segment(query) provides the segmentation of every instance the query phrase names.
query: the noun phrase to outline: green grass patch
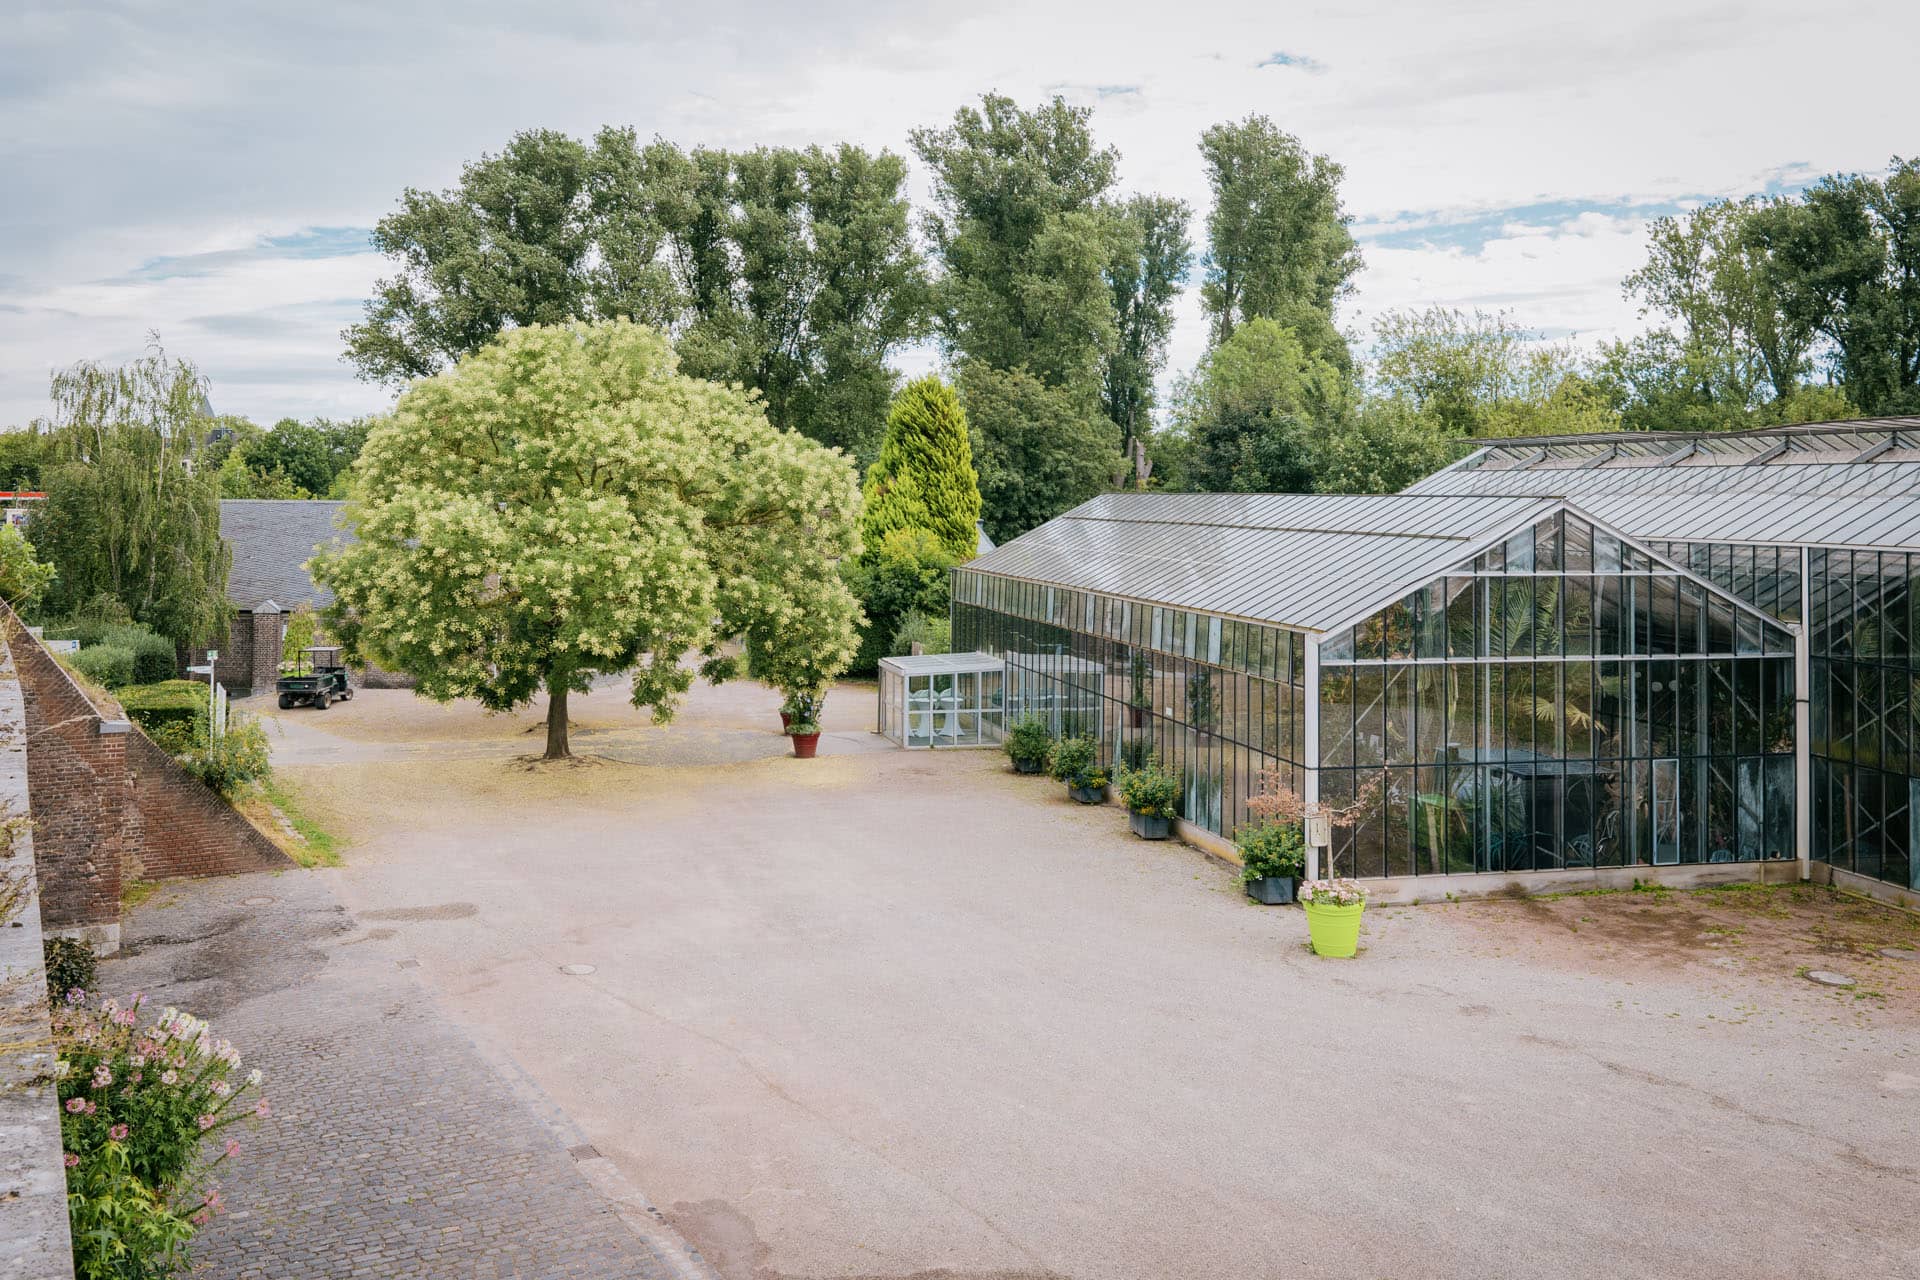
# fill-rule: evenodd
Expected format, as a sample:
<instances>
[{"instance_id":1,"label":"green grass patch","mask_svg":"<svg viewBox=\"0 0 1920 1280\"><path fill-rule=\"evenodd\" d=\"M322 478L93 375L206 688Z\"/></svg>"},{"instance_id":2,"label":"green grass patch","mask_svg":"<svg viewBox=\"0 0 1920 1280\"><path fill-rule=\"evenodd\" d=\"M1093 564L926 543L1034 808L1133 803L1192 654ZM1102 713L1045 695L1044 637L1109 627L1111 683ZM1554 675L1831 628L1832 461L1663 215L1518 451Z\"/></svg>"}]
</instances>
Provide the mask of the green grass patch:
<instances>
[{"instance_id":1,"label":"green grass patch","mask_svg":"<svg viewBox=\"0 0 1920 1280\"><path fill-rule=\"evenodd\" d=\"M121 894L122 910L130 910L136 908L153 896L161 886L159 882L139 879L130 879L123 884Z\"/></svg>"},{"instance_id":2,"label":"green grass patch","mask_svg":"<svg viewBox=\"0 0 1920 1280\"><path fill-rule=\"evenodd\" d=\"M312 817L299 793L277 772L262 780L251 794L242 798L238 806L252 818L261 829L304 868L340 866L340 851L343 841ZM278 809L294 830L292 839L273 815L272 809Z\"/></svg>"}]
</instances>

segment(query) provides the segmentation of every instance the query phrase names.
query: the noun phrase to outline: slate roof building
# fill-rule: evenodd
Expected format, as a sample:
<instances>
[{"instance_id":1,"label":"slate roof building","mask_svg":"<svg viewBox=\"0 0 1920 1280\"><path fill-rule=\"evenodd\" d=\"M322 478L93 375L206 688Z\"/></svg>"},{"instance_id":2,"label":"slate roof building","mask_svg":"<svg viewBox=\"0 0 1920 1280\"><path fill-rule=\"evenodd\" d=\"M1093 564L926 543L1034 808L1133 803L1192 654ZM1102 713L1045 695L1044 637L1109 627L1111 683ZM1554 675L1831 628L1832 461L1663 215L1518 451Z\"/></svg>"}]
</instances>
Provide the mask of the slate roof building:
<instances>
[{"instance_id":1,"label":"slate roof building","mask_svg":"<svg viewBox=\"0 0 1920 1280\"><path fill-rule=\"evenodd\" d=\"M1521 492L1366 496L1115 493L1100 496L954 571L953 644L1003 661L1006 718L1039 713L1057 734L1091 734L1109 761L1155 757L1181 776L1185 823L1231 836L1267 775L1338 815L1323 871L1406 883L1440 877L1749 862L1788 878L1797 870L1795 632L1777 618L1567 496ZM1103 673L1090 697L1085 672Z\"/></svg>"},{"instance_id":2,"label":"slate roof building","mask_svg":"<svg viewBox=\"0 0 1920 1280\"><path fill-rule=\"evenodd\" d=\"M338 525L342 502L322 500L222 499L221 532L233 552L227 591L234 614L216 666L217 677L235 697L270 692L277 674L287 615L303 605L318 611L331 602L331 594L313 582L303 565L319 548L351 540L352 534ZM380 687L406 684L405 680L371 667L355 674L355 682ZM196 663L206 662L204 649L191 656Z\"/></svg>"}]
</instances>

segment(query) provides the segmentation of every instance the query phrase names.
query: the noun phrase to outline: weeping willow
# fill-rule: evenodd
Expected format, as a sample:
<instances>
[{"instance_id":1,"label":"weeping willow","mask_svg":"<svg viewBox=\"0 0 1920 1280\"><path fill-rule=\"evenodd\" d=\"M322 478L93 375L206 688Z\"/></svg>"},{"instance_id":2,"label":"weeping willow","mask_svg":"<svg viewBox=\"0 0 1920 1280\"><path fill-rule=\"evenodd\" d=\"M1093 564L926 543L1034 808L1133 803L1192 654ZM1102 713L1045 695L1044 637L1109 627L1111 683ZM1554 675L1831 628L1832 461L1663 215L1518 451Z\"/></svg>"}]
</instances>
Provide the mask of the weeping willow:
<instances>
[{"instance_id":1,"label":"weeping willow","mask_svg":"<svg viewBox=\"0 0 1920 1280\"><path fill-rule=\"evenodd\" d=\"M231 554L220 536L217 480L212 472L196 474L193 456L207 411L204 382L189 363L172 360L156 347L150 355L118 369L85 362L53 375L47 499L30 524L29 534L40 556L59 571L43 605L48 616L117 609L185 646L209 642L224 630L229 610L225 592Z\"/></svg>"}]
</instances>

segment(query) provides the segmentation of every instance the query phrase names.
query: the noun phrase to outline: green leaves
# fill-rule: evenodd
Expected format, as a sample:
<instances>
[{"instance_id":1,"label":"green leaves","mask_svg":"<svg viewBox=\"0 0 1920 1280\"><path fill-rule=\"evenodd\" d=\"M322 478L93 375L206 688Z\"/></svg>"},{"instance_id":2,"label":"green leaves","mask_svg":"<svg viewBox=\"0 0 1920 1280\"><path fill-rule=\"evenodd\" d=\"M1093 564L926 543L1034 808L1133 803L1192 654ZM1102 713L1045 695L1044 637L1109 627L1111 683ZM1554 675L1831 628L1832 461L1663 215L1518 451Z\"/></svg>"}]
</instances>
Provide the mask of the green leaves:
<instances>
[{"instance_id":1,"label":"green leaves","mask_svg":"<svg viewBox=\"0 0 1920 1280\"><path fill-rule=\"evenodd\" d=\"M854 604L832 567L857 549L858 493L846 457L770 426L749 392L682 376L666 339L653 329L617 322L513 330L445 374L415 384L371 434L361 457L351 511L359 542L315 559L312 571L337 594L332 631L357 656L415 675L421 693L441 700L470 695L494 710L522 705L540 690L587 689L594 673L632 671L634 701L666 720L695 673L679 659L695 652L717 676L720 642L742 633L829 681L851 656Z\"/></svg>"},{"instance_id":2,"label":"green leaves","mask_svg":"<svg viewBox=\"0 0 1920 1280\"><path fill-rule=\"evenodd\" d=\"M908 230L904 161L856 147L686 152L663 140L641 145L631 129L604 129L588 145L549 130L517 134L503 153L468 165L457 188L437 194L409 190L399 211L380 221L374 241L402 270L381 284L363 322L345 331L349 357L369 379L393 383L437 372L515 326L624 318L680 332L679 352L688 374L757 388L775 425L868 455L874 446L892 384L887 357L925 329L928 284Z\"/></svg>"},{"instance_id":3,"label":"green leaves","mask_svg":"<svg viewBox=\"0 0 1920 1280\"><path fill-rule=\"evenodd\" d=\"M931 375L906 385L894 400L879 458L868 471L864 493L863 540L869 551L877 550L891 532L925 529L955 564L973 558L978 545L976 523L980 519L981 499L974 467L967 418L952 387Z\"/></svg>"}]
</instances>

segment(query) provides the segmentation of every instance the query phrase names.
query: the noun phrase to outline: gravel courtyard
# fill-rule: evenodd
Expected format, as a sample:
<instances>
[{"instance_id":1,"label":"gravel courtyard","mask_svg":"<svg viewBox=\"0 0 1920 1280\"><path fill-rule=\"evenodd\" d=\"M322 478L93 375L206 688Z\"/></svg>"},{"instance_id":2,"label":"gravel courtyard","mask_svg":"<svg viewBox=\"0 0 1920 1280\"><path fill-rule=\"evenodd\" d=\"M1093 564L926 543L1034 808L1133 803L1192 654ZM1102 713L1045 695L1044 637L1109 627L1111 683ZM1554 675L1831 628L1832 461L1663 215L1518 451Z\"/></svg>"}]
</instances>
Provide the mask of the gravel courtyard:
<instances>
[{"instance_id":1,"label":"gravel courtyard","mask_svg":"<svg viewBox=\"0 0 1920 1280\"><path fill-rule=\"evenodd\" d=\"M1808 888L1435 904L1371 912L1358 961L1316 960L1297 911L1250 905L1229 870L1186 847L1132 841L1119 810L1073 807L1054 783L1011 776L991 753L895 753L871 735L872 689L836 693L819 761L789 760L767 690L701 687L675 724L654 728L611 689L575 701L577 765L536 766L538 712L501 718L376 690L326 712L267 710L283 775L347 841L342 868L312 873L395 952L472 1038L511 1060L728 1280L1013 1280L1017 1277L1496 1276L1920 1276L1920 1008L1920 920ZM1804 980L1806 968L1844 970L1858 985L1838 992Z\"/></svg>"}]
</instances>

